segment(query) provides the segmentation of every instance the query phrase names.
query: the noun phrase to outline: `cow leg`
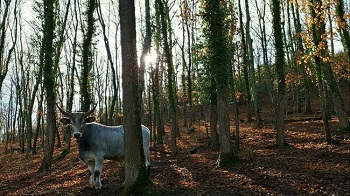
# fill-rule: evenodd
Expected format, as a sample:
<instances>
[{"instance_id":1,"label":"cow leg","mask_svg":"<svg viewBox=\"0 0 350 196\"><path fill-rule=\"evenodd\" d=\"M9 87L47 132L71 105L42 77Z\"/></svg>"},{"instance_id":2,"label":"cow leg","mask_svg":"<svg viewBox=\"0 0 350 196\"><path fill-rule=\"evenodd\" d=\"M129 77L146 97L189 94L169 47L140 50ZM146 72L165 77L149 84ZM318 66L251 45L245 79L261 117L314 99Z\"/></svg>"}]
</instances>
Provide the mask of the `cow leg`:
<instances>
[{"instance_id":1,"label":"cow leg","mask_svg":"<svg viewBox=\"0 0 350 196\"><path fill-rule=\"evenodd\" d=\"M102 185L101 181L101 177L103 164L103 158L96 158L95 161L94 176L95 176L97 180L96 187L97 189L101 189Z\"/></svg>"},{"instance_id":2,"label":"cow leg","mask_svg":"<svg viewBox=\"0 0 350 196\"><path fill-rule=\"evenodd\" d=\"M150 160L149 149L148 145L144 145L144 149L145 161L147 172L148 175L150 175Z\"/></svg>"},{"instance_id":3,"label":"cow leg","mask_svg":"<svg viewBox=\"0 0 350 196\"><path fill-rule=\"evenodd\" d=\"M88 165L89 173L90 173L89 182L90 187L93 188L94 184L94 170L95 166L94 162L90 162Z\"/></svg>"},{"instance_id":4,"label":"cow leg","mask_svg":"<svg viewBox=\"0 0 350 196\"><path fill-rule=\"evenodd\" d=\"M148 157L149 158L147 155L145 158L145 161L147 173L148 177L150 174L150 165Z\"/></svg>"},{"instance_id":5,"label":"cow leg","mask_svg":"<svg viewBox=\"0 0 350 196\"><path fill-rule=\"evenodd\" d=\"M147 165L147 174L149 177L150 173L150 165Z\"/></svg>"}]
</instances>

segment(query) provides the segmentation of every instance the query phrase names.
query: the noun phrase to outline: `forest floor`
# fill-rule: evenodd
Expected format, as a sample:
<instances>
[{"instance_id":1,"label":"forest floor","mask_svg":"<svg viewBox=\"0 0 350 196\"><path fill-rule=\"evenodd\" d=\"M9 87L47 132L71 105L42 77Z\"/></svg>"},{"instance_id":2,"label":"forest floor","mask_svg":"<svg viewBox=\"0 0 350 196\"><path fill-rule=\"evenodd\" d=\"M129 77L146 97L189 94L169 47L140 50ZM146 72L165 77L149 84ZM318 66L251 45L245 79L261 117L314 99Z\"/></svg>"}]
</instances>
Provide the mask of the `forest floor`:
<instances>
[{"instance_id":1,"label":"forest floor","mask_svg":"<svg viewBox=\"0 0 350 196\"><path fill-rule=\"evenodd\" d=\"M184 127L180 131L181 135L178 139L177 143L181 153L177 157L172 157L168 154L157 151L151 151L151 172L150 177L154 184L148 187L148 195L350 195L350 134L337 131L337 119L332 119L331 124L332 136L338 143L331 145L327 145L324 140L321 121L313 115L297 114L289 114L286 126L286 140L290 146L280 150L274 145L276 132L270 123L265 123L263 127L259 129L254 127L254 122L246 122L240 123L241 141L239 156L241 161L228 169L216 168L216 161L219 155L219 150L212 150L208 148L209 140L207 134L208 126L203 119L194 123L195 130L190 133ZM71 152L64 159L59 159L62 149L56 149L54 156L55 160L50 171L46 173L37 173L42 159L42 149L39 154L29 158L19 152L13 143L11 152L4 153L4 145L0 143L0 195L120 195L124 178L124 171L123 164L110 161L105 161L102 177L102 190L88 189L88 171L86 166L78 160L76 143L73 139ZM169 150L168 145L157 148L165 151ZM169 140L169 135L167 131L166 144ZM241 113L242 120L245 114ZM230 122L233 126L233 117Z\"/></svg>"}]
</instances>

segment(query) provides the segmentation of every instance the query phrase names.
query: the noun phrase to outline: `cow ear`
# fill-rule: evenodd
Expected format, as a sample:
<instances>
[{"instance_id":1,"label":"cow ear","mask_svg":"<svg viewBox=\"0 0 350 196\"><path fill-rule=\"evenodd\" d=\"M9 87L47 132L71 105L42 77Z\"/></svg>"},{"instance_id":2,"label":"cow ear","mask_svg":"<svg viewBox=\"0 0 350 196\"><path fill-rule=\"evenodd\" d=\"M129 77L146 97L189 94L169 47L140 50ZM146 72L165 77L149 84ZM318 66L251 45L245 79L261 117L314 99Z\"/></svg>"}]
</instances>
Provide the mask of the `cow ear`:
<instances>
[{"instance_id":1,"label":"cow ear","mask_svg":"<svg viewBox=\"0 0 350 196\"><path fill-rule=\"evenodd\" d=\"M61 123L68 125L66 124L71 124L71 123L70 119L66 118L62 118L61 117L60 122L63 122Z\"/></svg>"},{"instance_id":2,"label":"cow ear","mask_svg":"<svg viewBox=\"0 0 350 196\"><path fill-rule=\"evenodd\" d=\"M96 118L92 116L93 117L89 117L84 120L83 124L88 123L94 122Z\"/></svg>"}]
</instances>

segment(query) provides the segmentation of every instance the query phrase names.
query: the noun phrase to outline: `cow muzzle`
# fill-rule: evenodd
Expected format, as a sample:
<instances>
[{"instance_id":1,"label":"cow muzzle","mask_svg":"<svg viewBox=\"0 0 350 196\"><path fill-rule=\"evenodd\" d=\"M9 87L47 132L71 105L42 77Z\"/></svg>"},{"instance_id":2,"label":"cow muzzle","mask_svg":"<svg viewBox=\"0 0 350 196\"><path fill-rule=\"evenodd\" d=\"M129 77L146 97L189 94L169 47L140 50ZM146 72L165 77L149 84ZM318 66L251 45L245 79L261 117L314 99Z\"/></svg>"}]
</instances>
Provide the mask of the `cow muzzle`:
<instances>
[{"instance_id":1,"label":"cow muzzle","mask_svg":"<svg viewBox=\"0 0 350 196\"><path fill-rule=\"evenodd\" d=\"M74 132L73 134L74 138L78 139L83 135L79 132Z\"/></svg>"}]
</instances>

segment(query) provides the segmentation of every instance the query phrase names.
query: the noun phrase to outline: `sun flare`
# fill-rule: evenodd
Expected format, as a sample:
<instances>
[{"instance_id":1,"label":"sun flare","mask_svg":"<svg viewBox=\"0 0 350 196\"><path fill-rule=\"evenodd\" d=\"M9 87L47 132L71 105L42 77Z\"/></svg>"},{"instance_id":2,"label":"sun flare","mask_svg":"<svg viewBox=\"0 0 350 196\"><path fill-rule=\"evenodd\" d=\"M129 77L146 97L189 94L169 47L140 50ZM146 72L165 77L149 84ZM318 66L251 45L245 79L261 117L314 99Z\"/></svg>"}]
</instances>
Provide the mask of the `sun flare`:
<instances>
[{"instance_id":1,"label":"sun flare","mask_svg":"<svg viewBox=\"0 0 350 196\"><path fill-rule=\"evenodd\" d=\"M148 66L152 66L156 63L157 59L157 55L156 51L152 50L144 57L144 59L147 67Z\"/></svg>"}]
</instances>

